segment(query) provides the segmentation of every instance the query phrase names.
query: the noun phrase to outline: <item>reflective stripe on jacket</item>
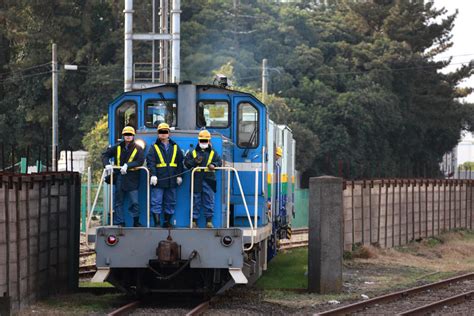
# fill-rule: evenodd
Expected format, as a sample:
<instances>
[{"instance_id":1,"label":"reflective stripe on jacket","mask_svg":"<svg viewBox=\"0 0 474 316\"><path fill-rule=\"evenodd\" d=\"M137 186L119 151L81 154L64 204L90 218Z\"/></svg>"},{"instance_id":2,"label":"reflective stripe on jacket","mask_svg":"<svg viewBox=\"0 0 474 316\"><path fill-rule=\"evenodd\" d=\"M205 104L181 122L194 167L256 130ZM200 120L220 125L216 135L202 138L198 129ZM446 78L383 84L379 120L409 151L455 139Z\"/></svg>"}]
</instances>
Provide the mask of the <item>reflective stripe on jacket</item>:
<instances>
[{"instance_id":1,"label":"reflective stripe on jacket","mask_svg":"<svg viewBox=\"0 0 474 316\"><path fill-rule=\"evenodd\" d=\"M125 142L121 142L108 148L102 155L102 162L104 166L110 164L110 160L114 158L114 165L118 166L122 166L127 162L127 174L121 175L118 169L114 169L114 176L122 177L120 188L125 191L138 190L140 175L136 167L142 166L144 162L144 156L143 149L136 145L135 142L131 142L126 148Z\"/></svg>"},{"instance_id":2,"label":"reflective stripe on jacket","mask_svg":"<svg viewBox=\"0 0 474 316\"><path fill-rule=\"evenodd\" d=\"M215 171L207 169L210 164L218 167L222 166L222 162L220 157L218 153L212 149L211 145L205 149L200 148L199 144L197 144L194 150L188 152L185 158L185 162L184 163L187 168L190 169L197 167L207 167L204 169L196 170L194 177L194 192L196 193L202 191L202 182L205 181L213 188L214 192L216 192L216 175ZM198 164L195 159L199 157L203 160ZM198 172L203 170L205 172Z\"/></svg>"},{"instance_id":3,"label":"reflective stripe on jacket","mask_svg":"<svg viewBox=\"0 0 474 316\"><path fill-rule=\"evenodd\" d=\"M171 139L169 139L169 146L167 151L164 145L158 138L154 144L149 150L146 158L147 166L150 171L150 176L155 176L159 179L156 187L161 188L173 188L177 186L176 178L182 174L183 170L183 153L177 144Z\"/></svg>"}]
</instances>

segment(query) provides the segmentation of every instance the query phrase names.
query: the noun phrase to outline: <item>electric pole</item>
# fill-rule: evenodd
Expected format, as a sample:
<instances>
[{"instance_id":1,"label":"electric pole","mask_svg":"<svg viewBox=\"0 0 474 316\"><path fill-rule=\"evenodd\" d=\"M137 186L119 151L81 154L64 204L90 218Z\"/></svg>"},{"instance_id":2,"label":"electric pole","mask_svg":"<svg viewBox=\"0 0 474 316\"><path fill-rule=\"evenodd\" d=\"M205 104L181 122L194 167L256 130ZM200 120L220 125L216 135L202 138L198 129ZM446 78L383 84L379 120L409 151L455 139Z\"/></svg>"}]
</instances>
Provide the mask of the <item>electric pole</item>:
<instances>
[{"instance_id":1,"label":"electric pole","mask_svg":"<svg viewBox=\"0 0 474 316\"><path fill-rule=\"evenodd\" d=\"M52 170L56 172L57 158L58 134L58 75L57 52L57 46L54 42L52 45Z\"/></svg>"},{"instance_id":2,"label":"electric pole","mask_svg":"<svg viewBox=\"0 0 474 316\"><path fill-rule=\"evenodd\" d=\"M268 74L267 63L267 59L263 59L262 64L262 103L265 103L267 94L268 94Z\"/></svg>"}]
</instances>

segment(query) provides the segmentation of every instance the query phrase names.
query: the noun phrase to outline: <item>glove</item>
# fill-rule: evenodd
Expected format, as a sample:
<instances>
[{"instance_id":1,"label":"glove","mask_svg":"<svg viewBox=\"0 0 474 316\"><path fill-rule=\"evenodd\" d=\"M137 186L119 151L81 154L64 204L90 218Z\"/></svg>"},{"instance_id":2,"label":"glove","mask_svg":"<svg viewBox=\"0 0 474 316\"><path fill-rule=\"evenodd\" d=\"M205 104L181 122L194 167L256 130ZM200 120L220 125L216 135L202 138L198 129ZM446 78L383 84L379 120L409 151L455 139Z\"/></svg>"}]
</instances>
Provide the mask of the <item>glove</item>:
<instances>
[{"instance_id":1,"label":"glove","mask_svg":"<svg viewBox=\"0 0 474 316\"><path fill-rule=\"evenodd\" d=\"M182 177L177 177L176 179L178 187L179 186L181 185L183 180L182 181Z\"/></svg>"},{"instance_id":2,"label":"glove","mask_svg":"<svg viewBox=\"0 0 474 316\"><path fill-rule=\"evenodd\" d=\"M156 176L152 176L150 179L150 184L154 186L156 186L158 181L158 180Z\"/></svg>"},{"instance_id":3,"label":"glove","mask_svg":"<svg viewBox=\"0 0 474 316\"><path fill-rule=\"evenodd\" d=\"M197 164L200 164L202 162L203 158L202 156L199 156L194 159Z\"/></svg>"},{"instance_id":4,"label":"glove","mask_svg":"<svg viewBox=\"0 0 474 316\"><path fill-rule=\"evenodd\" d=\"M209 170L214 170L215 168L216 167L212 164L209 164L208 167Z\"/></svg>"},{"instance_id":5,"label":"glove","mask_svg":"<svg viewBox=\"0 0 474 316\"><path fill-rule=\"evenodd\" d=\"M105 166L106 171L112 171L113 169L113 165L109 164Z\"/></svg>"},{"instance_id":6,"label":"glove","mask_svg":"<svg viewBox=\"0 0 474 316\"><path fill-rule=\"evenodd\" d=\"M127 174L127 170L128 166L129 165L125 164L121 167L120 172L122 175L123 175Z\"/></svg>"}]
</instances>

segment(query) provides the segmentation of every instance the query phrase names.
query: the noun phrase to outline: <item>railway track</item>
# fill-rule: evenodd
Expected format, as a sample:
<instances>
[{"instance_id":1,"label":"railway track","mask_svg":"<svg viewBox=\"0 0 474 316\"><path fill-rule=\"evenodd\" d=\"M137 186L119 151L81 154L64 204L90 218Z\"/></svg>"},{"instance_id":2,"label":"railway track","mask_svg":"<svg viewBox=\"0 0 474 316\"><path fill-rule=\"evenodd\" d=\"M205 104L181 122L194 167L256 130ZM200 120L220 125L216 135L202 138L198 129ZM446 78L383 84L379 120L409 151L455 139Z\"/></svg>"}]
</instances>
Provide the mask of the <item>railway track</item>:
<instances>
[{"instance_id":1,"label":"railway track","mask_svg":"<svg viewBox=\"0 0 474 316\"><path fill-rule=\"evenodd\" d=\"M118 316L132 314L135 312L142 315L140 309L145 309L142 311L146 314L153 314L172 315L181 314L175 309L171 309L155 307L151 308L146 306L149 305L146 301L137 300L128 303L107 314L109 316ZM201 315L209 309L211 300L207 300L200 303L184 315L188 316L196 316Z\"/></svg>"},{"instance_id":2,"label":"railway track","mask_svg":"<svg viewBox=\"0 0 474 316\"><path fill-rule=\"evenodd\" d=\"M112 312L107 314L109 316L117 316L126 315L130 313L137 308L142 304L142 301L138 300L137 300L126 304L113 311Z\"/></svg>"},{"instance_id":3,"label":"railway track","mask_svg":"<svg viewBox=\"0 0 474 316\"><path fill-rule=\"evenodd\" d=\"M79 266L79 277L82 278L92 278L97 270L96 265L94 264L90 264L88 265L83 265Z\"/></svg>"},{"instance_id":4,"label":"railway track","mask_svg":"<svg viewBox=\"0 0 474 316\"><path fill-rule=\"evenodd\" d=\"M435 311L444 310L451 305L465 302L474 299L474 273L470 273L438 282L400 291L344 306L334 309L322 312L315 315L338 315L351 314L364 315L385 314L408 315L419 315Z\"/></svg>"},{"instance_id":5,"label":"railway track","mask_svg":"<svg viewBox=\"0 0 474 316\"><path fill-rule=\"evenodd\" d=\"M80 265L79 266L79 276L81 279L85 279L92 278L97 270L95 264L90 264L86 263L92 261L87 259L95 255L95 250L81 250L79 254ZM95 259L91 260L95 263Z\"/></svg>"},{"instance_id":6,"label":"railway track","mask_svg":"<svg viewBox=\"0 0 474 316\"><path fill-rule=\"evenodd\" d=\"M80 258L86 257L90 256L95 255L95 250L88 250L84 251L81 251L79 254Z\"/></svg>"},{"instance_id":7,"label":"railway track","mask_svg":"<svg viewBox=\"0 0 474 316\"><path fill-rule=\"evenodd\" d=\"M308 228L298 228L300 229L296 229L292 230L292 235L291 239L287 240L281 240L280 245L279 249L281 250L285 250L298 248L307 247L308 245Z\"/></svg>"},{"instance_id":8,"label":"railway track","mask_svg":"<svg viewBox=\"0 0 474 316\"><path fill-rule=\"evenodd\" d=\"M208 310L210 306L210 300L203 302L202 303L198 305L185 315L188 316L197 316L202 314Z\"/></svg>"}]
</instances>

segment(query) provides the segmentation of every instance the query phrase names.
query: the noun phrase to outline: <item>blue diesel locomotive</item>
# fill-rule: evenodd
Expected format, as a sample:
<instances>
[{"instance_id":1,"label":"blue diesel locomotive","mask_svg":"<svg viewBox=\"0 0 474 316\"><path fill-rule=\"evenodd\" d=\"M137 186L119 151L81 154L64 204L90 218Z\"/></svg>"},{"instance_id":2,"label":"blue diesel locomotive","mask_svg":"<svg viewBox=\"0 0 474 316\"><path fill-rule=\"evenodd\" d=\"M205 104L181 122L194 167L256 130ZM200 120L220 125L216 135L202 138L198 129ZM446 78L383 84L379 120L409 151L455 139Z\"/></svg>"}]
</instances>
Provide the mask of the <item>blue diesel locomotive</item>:
<instances>
[{"instance_id":1,"label":"blue diesel locomotive","mask_svg":"<svg viewBox=\"0 0 474 316\"><path fill-rule=\"evenodd\" d=\"M156 140L158 123L167 122L171 128L171 138L180 146L184 155L194 149L199 131L205 129L211 132L213 149L222 157L223 166L216 171L217 183L213 221L214 228L206 228L204 217L198 221L199 228L192 228L191 178L194 170L185 170L182 176L184 182L178 189L176 211L172 218L173 229L154 227L149 211L149 175L143 166L140 172L139 200L140 204L140 221L146 227L130 227L132 220L126 213L127 227L103 226L96 229L96 265L98 270L92 281L107 281L128 293L140 294L152 292L202 292L213 293L227 289L236 284L253 284L267 267L267 263L276 253L279 239L286 238L291 228L291 219L294 214L293 195L295 174L294 161L295 142L288 127L275 124L269 118L266 106L250 94L229 89L223 85L196 85L184 82L179 84L165 84L150 88L123 93L109 105L109 142L114 145L121 136L122 129L128 125L136 128L136 140L147 152ZM275 159L278 146L283 152L280 159Z\"/></svg>"}]
</instances>

